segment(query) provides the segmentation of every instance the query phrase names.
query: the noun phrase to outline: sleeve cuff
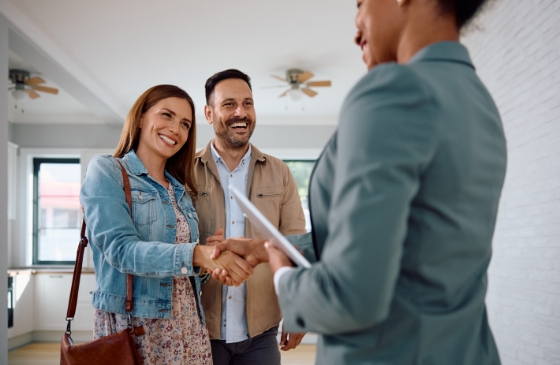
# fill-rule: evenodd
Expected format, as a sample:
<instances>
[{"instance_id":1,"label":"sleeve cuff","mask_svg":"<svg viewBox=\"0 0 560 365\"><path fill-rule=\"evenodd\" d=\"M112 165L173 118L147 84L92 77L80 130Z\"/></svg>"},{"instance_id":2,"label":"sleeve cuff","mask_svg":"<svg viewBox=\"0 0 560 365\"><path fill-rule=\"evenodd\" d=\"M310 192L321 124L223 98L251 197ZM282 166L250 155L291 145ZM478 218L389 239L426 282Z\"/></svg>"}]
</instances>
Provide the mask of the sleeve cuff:
<instances>
[{"instance_id":1,"label":"sleeve cuff","mask_svg":"<svg viewBox=\"0 0 560 365\"><path fill-rule=\"evenodd\" d=\"M273 279L274 281L275 293L276 291L277 296L279 296L279 283L282 276L283 275L287 272L293 270L295 270L295 268L286 266L279 268L276 272Z\"/></svg>"}]
</instances>

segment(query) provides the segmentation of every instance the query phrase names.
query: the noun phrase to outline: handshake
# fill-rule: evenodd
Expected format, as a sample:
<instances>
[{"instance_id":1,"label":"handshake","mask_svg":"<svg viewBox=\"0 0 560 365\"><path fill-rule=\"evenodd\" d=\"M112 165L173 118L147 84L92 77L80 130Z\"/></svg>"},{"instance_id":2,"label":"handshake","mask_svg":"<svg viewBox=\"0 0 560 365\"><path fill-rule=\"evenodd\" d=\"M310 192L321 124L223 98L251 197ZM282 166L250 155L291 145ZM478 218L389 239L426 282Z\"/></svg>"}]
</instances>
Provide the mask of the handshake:
<instances>
[{"instance_id":1,"label":"handshake","mask_svg":"<svg viewBox=\"0 0 560 365\"><path fill-rule=\"evenodd\" d=\"M223 234L223 229L219 229L213 236L207 238L206 245L208 247L209 259L205 267L207 273L211 274L212 278L219 281L223 284L230 286L239 286L252 275L254 267L261 263L269 262L269 256L265 246L266 240L253 240L241 237L237 238L232 238L225 240Z\"/></svg>"}]
</instances>

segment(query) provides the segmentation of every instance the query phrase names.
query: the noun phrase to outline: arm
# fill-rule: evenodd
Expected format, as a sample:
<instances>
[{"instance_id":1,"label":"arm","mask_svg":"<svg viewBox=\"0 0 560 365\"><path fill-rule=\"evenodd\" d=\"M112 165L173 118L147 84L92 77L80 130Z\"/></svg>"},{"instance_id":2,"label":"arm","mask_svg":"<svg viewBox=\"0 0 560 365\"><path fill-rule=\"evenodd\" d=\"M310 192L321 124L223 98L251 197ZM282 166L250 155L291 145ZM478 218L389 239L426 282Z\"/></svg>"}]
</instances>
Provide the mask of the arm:
<instances>
[{"instance_id":1,"label":"arm","mask_svg":"<svg viewBox=\"0 0 560 365\"><path fill-rule=\"evenodd\" d=\"M284 325L289 332L314 331L325 334L337 334L369 328L386 319L399 273L411 201L419 189L421 174L428 164L435 151L435 120L432 100L414 75L403 66L389 65L373 69L352 91L345 102L337 138L336 176L323 178L334 178L331 205L328 217L328 233L320 261L310 269L294 269L283 274L279 280L279 299L284 317Z\"/></svg>"},{"instance_id":2,"label":"arm","mask_svg":"<svg viewBox=\"0 0 560 365\"><path fill-rule=\"evenodd\" d=\"M149 242L141 241L130 215L130 211L124 194L122 177L120 167L113 158L97 156L89 164L82 188L80 197L89 231L90 240L100 251L107 262L121 272L147 276L190 276L199 274L199 266L208 266L212 269L231 261L226 258L219 264L210 259L212 248L203 248L193 243L172 244L161 242Z\"/></svg>"}]
</instances>

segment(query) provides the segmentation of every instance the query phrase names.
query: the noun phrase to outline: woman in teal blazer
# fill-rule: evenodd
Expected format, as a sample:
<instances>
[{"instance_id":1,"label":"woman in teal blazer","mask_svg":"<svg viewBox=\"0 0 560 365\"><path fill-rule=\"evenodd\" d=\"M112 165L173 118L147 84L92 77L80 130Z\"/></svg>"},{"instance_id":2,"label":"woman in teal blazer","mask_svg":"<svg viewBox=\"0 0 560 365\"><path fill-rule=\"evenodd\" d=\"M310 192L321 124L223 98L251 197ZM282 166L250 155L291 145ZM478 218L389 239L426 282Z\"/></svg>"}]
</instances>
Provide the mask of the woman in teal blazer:
<instances>
[{"instance_id":1,"label":"woman in teal blazer","mask_svg":"<svg viewBox=\"0 0 560 365\"><path fill-rule=\"evenodd\" d=\"M483 365L500 363L486 313L487 268L491 257L491 245L498 205L506 168L506 145L499 113L491 97L477 76L467 51L458 41L460 28L479 10L484 0L358 0L356 41L361 47L369 72L350 92L342 108L339 127L318 161L310 183L309 198L312 223L312 234L287 237L315 262L310 269L288 268L292 264L279 251L269 247L268 253L284 318L285 329L289 332L316 332L320 334L316 364L378 364Z\"/></svg>"}]
</instances>

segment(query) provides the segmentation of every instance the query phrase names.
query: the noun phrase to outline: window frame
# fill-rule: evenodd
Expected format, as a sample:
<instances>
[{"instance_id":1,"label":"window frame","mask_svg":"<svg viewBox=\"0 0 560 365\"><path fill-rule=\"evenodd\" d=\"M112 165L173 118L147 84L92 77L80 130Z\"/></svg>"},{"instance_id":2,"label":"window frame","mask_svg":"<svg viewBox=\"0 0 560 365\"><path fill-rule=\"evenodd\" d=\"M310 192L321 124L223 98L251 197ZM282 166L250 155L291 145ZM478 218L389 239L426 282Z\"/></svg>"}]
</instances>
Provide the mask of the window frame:
<instances>
[{"instance_id":1,"label":"window frame","mask_svg":"<svg viewBox=\"0 0 560 365\"><path fill-rule=\"evenodd\" d=\"M73 164L77 164L80 165L80 158L62 157L32 157L32 165L33 169L32 182L33 195L32 200L33 209L32 214L32 265L74 265L76 260L67 261L39 260L38 253L39 255L39 240L38 238L39 234L38 230L39 222L39 171L41 163ZM78 242L78 237L76 237L76 242Z\"/></svg>"}]
</instances>

